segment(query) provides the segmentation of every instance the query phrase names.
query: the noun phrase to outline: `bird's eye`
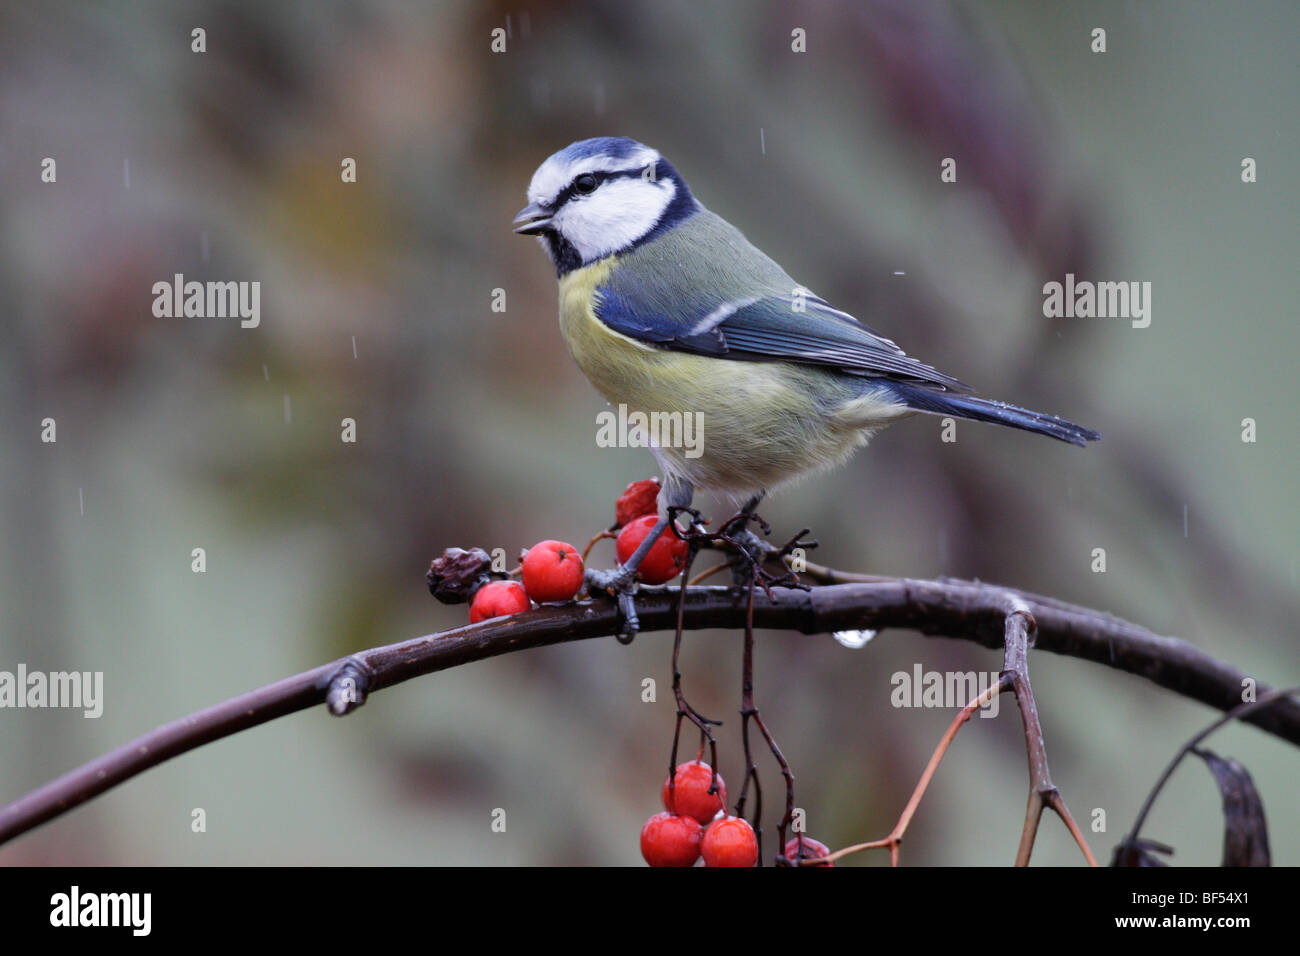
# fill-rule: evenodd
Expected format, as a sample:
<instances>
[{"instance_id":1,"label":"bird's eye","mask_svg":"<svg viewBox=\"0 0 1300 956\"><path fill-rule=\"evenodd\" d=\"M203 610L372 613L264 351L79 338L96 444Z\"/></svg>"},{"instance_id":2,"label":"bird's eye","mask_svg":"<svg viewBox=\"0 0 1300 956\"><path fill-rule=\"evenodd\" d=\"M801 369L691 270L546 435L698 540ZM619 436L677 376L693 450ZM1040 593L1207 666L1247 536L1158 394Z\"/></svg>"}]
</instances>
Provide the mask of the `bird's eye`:
<instances>
[{"instance_id":1,"label":"bird's eye","mask_svg":"<svg viewBox=\"0 0 1300 956\"><path fill-rule=\"evenodd\" d=\"M574 187L578 193L585 194L589 194L595 190L598 184L597 176L591 174L584 174L577 177L574 182Z\"/></svg>"}]
</instances>

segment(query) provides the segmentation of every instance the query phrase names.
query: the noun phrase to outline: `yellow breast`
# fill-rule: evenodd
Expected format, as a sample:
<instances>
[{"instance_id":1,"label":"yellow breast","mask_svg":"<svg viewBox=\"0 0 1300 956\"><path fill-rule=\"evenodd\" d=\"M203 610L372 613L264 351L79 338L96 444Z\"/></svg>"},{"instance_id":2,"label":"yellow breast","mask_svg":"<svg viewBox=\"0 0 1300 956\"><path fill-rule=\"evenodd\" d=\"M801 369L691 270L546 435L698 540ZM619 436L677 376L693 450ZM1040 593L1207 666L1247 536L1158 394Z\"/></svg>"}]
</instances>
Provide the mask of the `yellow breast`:
<instances>
[{"instance_id":1,"label":"yellow breast","mask_svg":"<svg viewBox=\"0 0 1300 956\"><path fill-rule=\"evenodd\" d=\"M595 314L599 289L617 263L616 256L563 275L559 291L560 328L570 352L580 369L607 400L632 412L695 415L702 431L702 452L689 457L682 448L655 449L662 467L687 479L694 487L744 494L773 487L796 476L839 462L867 440L871 429L896 418L897 409L863 399L859 384L814 367L780 362L751 362L694 355L645 345L605 325Z\"/></svg>"},{"instance_id":2,"label":"yellow breast","mask_svg":"<svg viewBox=\"0 0 1300 956\"><path fill-rule=\"evenodd\" d=\"M647 368L657 368L656 357L660 350L639 342L614 330L599 320L595 313L597 288L605 282L617 259L612 256L595 264L571 271L559 280L559 308L561 331L571 354L582 371L603 395L612 402L629 402L638 382L648 374Z\"/></svg>"}]
</instances>

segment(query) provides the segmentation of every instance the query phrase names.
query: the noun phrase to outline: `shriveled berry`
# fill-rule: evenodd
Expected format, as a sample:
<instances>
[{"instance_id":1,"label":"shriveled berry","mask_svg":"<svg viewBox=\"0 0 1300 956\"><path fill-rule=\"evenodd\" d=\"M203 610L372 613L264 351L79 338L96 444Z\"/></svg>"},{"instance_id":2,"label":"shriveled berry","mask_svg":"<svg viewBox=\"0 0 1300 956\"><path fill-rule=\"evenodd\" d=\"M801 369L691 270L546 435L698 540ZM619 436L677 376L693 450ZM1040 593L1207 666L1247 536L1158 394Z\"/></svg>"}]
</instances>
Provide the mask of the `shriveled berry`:
<instances>
[{"instance_id":1,"label":"shriveled berry","mask_svg":"<svg viewBox=\"0 0 1300 956\"><path fill-rule=\"evenodd\" d=\"M662 800L667 811L692 817L704 825L712 820L726 804L726 785L721 775L716 775L716 793L708 792L714 777L710 764L696 760L677 765L674 775L674 784L670 798L669 782L666 778L662 788Z\"/></svg>"},{"instance_id":2,"label":"shriveled berry","mask_svg":"<svg viewBox=\"0 0 1300 956\"><path fill-rule=\"evenodd\" d=\"M829 848L824 844L805 835L803 839L803 861L826 858L830 853ZM813 865L834 867L834 862L815 864L801 863L797 858L799 851L799 839L797 836L788 841L784 849L783 857L793 865Z\"/></svg>"},{"instance_id":3,"label":"shriveled berry","mask_svg":"<svg viewBox=\"0 0 1300 956\"><path fill-rule=\"evenodd\" d=\"M657 502L660 489L658 478L651 478L630 483L616 501L616 526L623 527L641 516L657 514Z\"/></svg>"},{"instance_id":4,"label":"shriveled berry","mask_svg":"<svg viewBox=\"0 0 1300 956\"><path fill-rule=\"evenodd\" d=\"M700 853L708 867L751 867L756 864L758 856L757 839L750 824L742 818L729 816L715 820L709 824L700 840Z\"/></svg>"},{"instance_id":5,"label":"shriveled berry","mask_svg":"<svg viewBox=\"0 0 1300 956\"><path fill-rule=\"evenodd\" d=\"M666 812L660 812L649 818L641 831L640 844L643 857L651 867L691 867L698 858L701 838L701 825L693 818L674 815Z\"/></svg>"},{"instance_id":6,"label":"shriveled berry","mask_svg":"<svg viewBox=\"0 0 1300 956\"><path fill-rule=\"evenodd\" d=\"M486 578L491 566L491 557L481 548L464 549L452 548L446 550L442 556L432 561L427 574L427 581L430 591L439 601L449 604L463 603L469 600L474 592Z\"/></svg>"}]
</instances>

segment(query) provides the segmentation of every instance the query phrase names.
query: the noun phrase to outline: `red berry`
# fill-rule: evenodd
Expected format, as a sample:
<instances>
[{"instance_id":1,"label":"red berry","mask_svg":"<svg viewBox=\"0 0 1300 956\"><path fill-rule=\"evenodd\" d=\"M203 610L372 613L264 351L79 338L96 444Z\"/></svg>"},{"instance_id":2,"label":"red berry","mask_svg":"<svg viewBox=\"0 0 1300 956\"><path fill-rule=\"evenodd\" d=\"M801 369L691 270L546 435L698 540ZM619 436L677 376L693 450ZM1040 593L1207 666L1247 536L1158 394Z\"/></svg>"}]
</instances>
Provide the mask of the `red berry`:
<instances>
[{"instance_id":1,"label":"red berry","mask_svg":"<svg viewBox=\"0 0 1300 956\"><path fill-rule=\"evenodd\" d=\"M749 823L742 818L729 816L714 821L706 828L700 842L700 853L708 867L751 867L756 864L758 856L757 839Z\"/></svg>"},{"instance_id":2,"label":"red berry","mask_svg":"<svg viewBox=\"0 0 1300 956\"><path fill-rule=\"evenodd\" d=\"M522 577L523 585L529 597L538 602L561 602L571 600L583 584L584 567L580 554L571 544L553 540L545 540L528 549L522 561Z\"/></svg>"},{"instance_id":3,"label":"red berry","mask_svg":"<svg viewBox=\"0 0 1300 956\"><path fill-rule=\"evenodd\" d=\"M491 618L507 616L529 609L529 599L523 587L518 582L497 580L483 585L475 594L470 607L470 623L476 623Z\"/></svg>"},{"instance_id":4,"label":"red berry","mask_svg":"<svg viewBox=\"0 0 1300 956\"><path fill-rule=\"evenodd\" d=\"M637 577L648 584L663 584L679 575L685 566L688 549L687 543L676 536L668 527L654 543L637 569ZM623 528L618 535L616 546L619 563L626 563L657 523L657 515L646 515L635 520Z\"/></svg>"},{"instance_id":5,"label":"red berry","mask_svg":"<svg viewBox=\"0 0 1300 956\"><path fill-rule=\"evenodd\" d=\"M678 765L675 772L671 804L669 782L666 778L662 790L662 800L667 811L691 817L706 825L726 804L726 785L720 774L716 778L716 793L708 793L714 775L709 764L696 760Z\"/></svg>"},{"instance_id":6,"label":"red berry","mask_svg":"<svg viewBox=\"0 0 1300 956\"><path fill-rule=\"evenodd\" d=\"M641 516L657 514L657 503L660 487L657 477L630 483L616 501L616 526L623 527Z\"/></svg>"},{"instance_id":7,"label":"red berry","mask_svg":"<svg viewBox=\"0 0 1300 956\"><path fill-rule=\"evenodd\" d=\"M805 835L803 839L803 856L804 860L824 858L830 854L829 848L824 844ZM797 859L799 848L799 839L797 836L788 841L784 849L784 857L793 865L801 865ZM816 865L834 867L834 862L815 864Z\"/></svg>"},{"instance_id":8,"label":"red berry","mask_svg":"<svg viewBox=\"0 0 1300 956\"><path fill-rule=\"evenodd\" d=\"M701 825L692 818L673 815L666 812L660 812L649 818L641 831L640 844L643 857L651 867L691 867L699 856L699 849L701 838Z\"/></svg>"}]
</instances>

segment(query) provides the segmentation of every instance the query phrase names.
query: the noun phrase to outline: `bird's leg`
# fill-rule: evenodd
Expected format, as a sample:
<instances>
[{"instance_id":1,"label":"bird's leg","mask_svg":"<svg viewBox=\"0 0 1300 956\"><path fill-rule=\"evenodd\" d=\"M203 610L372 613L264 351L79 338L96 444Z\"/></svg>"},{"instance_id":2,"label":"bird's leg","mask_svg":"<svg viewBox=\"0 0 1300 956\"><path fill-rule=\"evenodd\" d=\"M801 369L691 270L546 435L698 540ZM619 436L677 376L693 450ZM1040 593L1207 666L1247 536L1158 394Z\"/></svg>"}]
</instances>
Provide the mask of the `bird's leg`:
<instances>
[{"instance_id":1,"label":"bird's leg","mask_svg":"<svg viewBox=\"0 0 1300 956\"><path fill-rule=\"evenodd\" d=\"M748 529L748 524L751 520L757 523L765 534L770 532L770 527L755 511L766 493L761 491L751 497L738 512L721 525L718 531L708 536L712 542L728 545L740 554L748 568L762 563L766 546L760 538ZM748 570L739 563L732 561L733 580L738 587L748 581Z\"/></svg>"},{"instance_id":2,"label":"bird's leg","mask_svg":"<svg viewBox=\"0 0 1300 956\"><path fill-rule=\"evenodd\" d=\"M668 528L670 518L661 516L625 564L611 570L590 569L585 573L589 590L594 588L607 591L616 597L623 620L620 631L616 636L620 643L629 644L639 630L639 620L635 611L634 597L637 587L636 570L659 538Z\"/></svg>"},{"instance_id":3,"label":"bird's leg","mask_svg":"<svg viewBox=\"0 0 1300 956\"><path fill-rule=\"evenodd\" d=\"M604 590L616 596L623 619L623 623L617 638L622 644L630 643L640 628L633 599L636 591L636 571L660 536L668 530L676 511L688 510L693 496L693 487L683 479L670 477L665 480L659 496L661 516L624 565L608 571L589 569L586 573L588 589Z\"/></svg>"}]
</instances>

